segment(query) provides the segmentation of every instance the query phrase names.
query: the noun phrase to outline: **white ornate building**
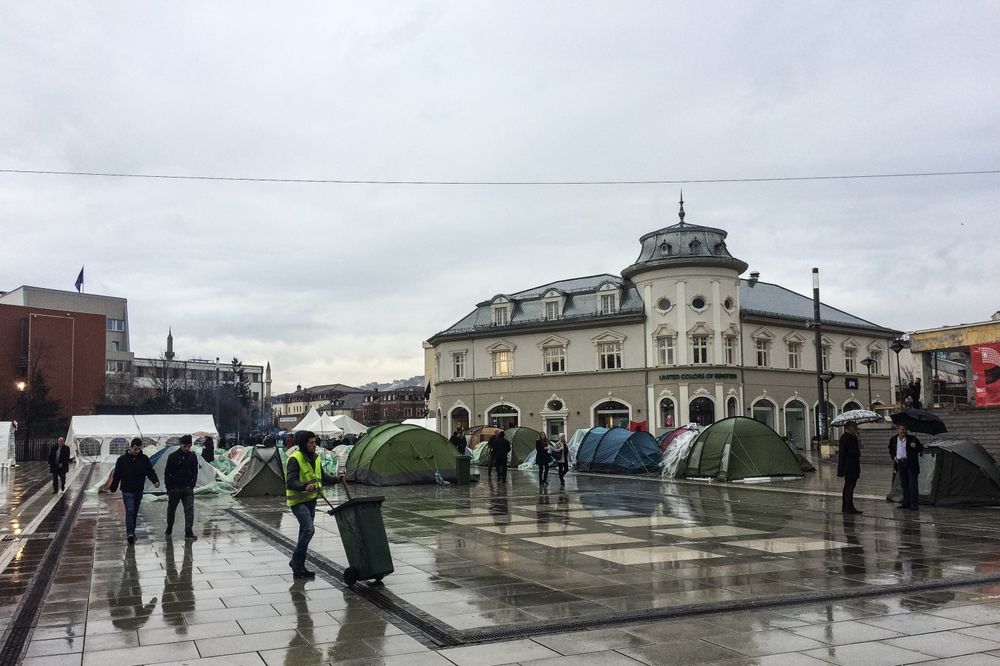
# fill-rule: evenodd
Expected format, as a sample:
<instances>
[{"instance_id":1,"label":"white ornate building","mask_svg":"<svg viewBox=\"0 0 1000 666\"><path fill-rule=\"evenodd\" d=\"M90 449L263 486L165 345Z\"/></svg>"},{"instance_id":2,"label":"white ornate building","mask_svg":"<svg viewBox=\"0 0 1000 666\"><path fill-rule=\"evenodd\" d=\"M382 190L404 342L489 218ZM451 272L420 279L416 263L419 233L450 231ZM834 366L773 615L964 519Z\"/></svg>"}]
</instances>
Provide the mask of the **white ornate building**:
<instances>
[{"instance_id":1,"label":"white ornate building","mask_svg":"<svg viewBox=\"0 0 1000 666\"><path fill-rule=\"evenodd\" d=\"M737 414L763 420L801 448L816 434L817 378L812 299L777 285L740 277L749 266L728 252L725 231L686 223L682 200L679 223L642 236L640 257L619 276L604 274L565 280L514 293L501 293L477 305L470 314L425 342L425 372L433 386L429 407L445 433L458 426L480 424L525 425L554 435L596 425L628 425L628 421L645 422L655 434L690 421L706 423ZM873 402L889 402L888 346L899 333L824 304L821 308L823 365L836 376L828 383L831 415L868 403L869 373L862 361L871 359L870 388Z\"/></svg>"}]
</instances>

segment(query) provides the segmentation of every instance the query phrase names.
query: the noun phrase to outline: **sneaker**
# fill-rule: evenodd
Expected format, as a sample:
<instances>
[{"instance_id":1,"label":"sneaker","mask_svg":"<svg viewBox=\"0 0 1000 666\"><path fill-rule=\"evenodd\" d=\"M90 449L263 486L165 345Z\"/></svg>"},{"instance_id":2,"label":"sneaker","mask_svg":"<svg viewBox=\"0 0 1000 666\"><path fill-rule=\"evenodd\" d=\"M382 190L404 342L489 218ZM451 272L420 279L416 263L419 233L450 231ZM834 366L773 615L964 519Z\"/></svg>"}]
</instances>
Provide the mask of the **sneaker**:
<instances>
[{"instance_id":1,"label":"sneaker","mask_svg":"<svg viewBox=\"0 0 1000 666\"><path fill-rule=\"evenodd\" d=\"M135 536L131 534L127 535L127 541L130 545L135 543Z\"/></svg>"},{"instance_id":2,"label":"sneaker","mask_svg":"<svg viewBox=\"0 0 1000 666\"><path fill-rule=\"evenodd\" d=\"M192 541L197 540L198 537L192 533L186 533L184 539Z\"/></svg>"},{"instance_id":3,"label":"sneaker","mask_svg":"<svg viewBox=\"0 0 1000 666\"><path fill-rule=\"evenodd\" d=\"M303 569L298 570L293 570L293 578L298 579L309 579L314 578L315 574Z\"/></svg>"}]
</instances>

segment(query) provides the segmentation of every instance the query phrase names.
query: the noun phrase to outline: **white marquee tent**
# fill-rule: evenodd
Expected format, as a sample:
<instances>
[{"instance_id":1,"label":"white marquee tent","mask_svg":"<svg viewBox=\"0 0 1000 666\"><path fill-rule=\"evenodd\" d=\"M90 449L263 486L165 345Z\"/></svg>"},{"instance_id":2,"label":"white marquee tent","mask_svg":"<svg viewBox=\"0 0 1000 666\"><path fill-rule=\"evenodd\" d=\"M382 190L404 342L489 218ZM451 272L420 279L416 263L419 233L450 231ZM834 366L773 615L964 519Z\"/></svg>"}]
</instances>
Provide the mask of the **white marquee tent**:
<instances>
[{"instance_id":1,"label":"white marquee tent","mask_svg":"<svg viewBox=\"0 0 1000 666\"><path fill-rule=\"evenodd\" d=\"M368 427L346 415L341 414L332 417L333 424L343 430L345 434L360 435L366 433L368 429Z\"/></svg>"},{"instance_id":2,"label":"white marquee tent","mask_svg":"<svg viewBox=\"0 0 1000 666\"><path fill-rule=\"evenodd\" d=\"M416 418L406 419L401 422L404 424L410 424L415 425L438 433L437 426L437 419L433 417L428 418Z\"/></svg>"},{"instance_id":3,"label":"white marquee tent","mask_svg":"<svg viewBox=\"0 0 1000 666\"><path fill-rule=\"evenodd\" d=\"M0 465L7 461L13 461L15 457L14 436L14 431L13 422L4 421L0 421Z\"/></svg>"},{"instance_id":4,"label":"white marquee tent","mask_svg":"<svg viewBox=\"0 0 1000 666\"><path fill-rule=\"evenodd\" d=\"M303 430L312 430L308 426L320 419L320 415L315 408L311 408L299 422L290 430L293 432Z\"/></svg>"},{"instance_id":5,"label":"white marquee tent","mask_svg":"<svg viewBox=\"0 0 1000 666\"><path fill-rule=\"evenodd\" d=\"M176 444L180 436L187 434L197 437L211 436L218 441L218 433L212 415L198 414L174 414L164 415L151 414L147 415L93 415L72 417L66 440L71 449L71 457L96 462L112 462L125 452L132 438L141 436L145 447L151 446L160 449L170 444Z\"/></svg>"}]
</instances>

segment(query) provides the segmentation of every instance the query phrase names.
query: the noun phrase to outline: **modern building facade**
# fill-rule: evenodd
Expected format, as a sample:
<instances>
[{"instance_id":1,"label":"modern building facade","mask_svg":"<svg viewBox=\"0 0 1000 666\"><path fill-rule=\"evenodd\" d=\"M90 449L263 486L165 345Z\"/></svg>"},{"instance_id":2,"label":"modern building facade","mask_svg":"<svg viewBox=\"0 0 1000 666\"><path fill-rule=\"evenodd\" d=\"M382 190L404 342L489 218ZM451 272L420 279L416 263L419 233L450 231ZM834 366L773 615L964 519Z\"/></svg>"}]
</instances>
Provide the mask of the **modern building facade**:
<instances>
[{"instance_id":1,"label":"modern building facade","mask_svg":"<svg viewBox=\"0 0 1000 666\"><path fill-rule=\"evenodd\" d=\"M619 275L604 274L564 280L515 293L501 293L477 305L471 313L425 342L425 372L434 387L428 408L438 416L441 430L482 423L501 426L526 425L555 435L587 427L640 424L657 433L691 421L707 424L730 415L747 415L765 422L802 449L816 433L817 369L812 299L759 279L756 273L740 278L749 266L729 253L724 230L686 223L682 201L677 224L641 236L640 256ZM899 332L825 305L821 307L823 367L834 374L828 385L831 415L872 402L888 402L889 389L887 349Z\"/></svg>"}]
</instances>

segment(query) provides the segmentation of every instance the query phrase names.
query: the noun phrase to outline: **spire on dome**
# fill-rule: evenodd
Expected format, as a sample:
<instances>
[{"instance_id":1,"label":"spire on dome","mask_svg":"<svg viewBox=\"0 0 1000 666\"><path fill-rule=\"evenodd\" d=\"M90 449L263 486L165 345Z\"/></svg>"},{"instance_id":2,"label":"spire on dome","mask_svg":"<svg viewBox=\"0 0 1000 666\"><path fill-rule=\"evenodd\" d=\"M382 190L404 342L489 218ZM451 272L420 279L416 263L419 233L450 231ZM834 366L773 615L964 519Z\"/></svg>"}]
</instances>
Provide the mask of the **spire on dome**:
<instances>
[{"instance_id":1,"label":"spire on dome","mask_svg":"<svg viewBox=\"0 0 1000 666\"><path fill-rule=\"evenodd\" d=\"M681 188L680 197L679 205L680 203L679 211L678 216L679 214L679 224L683 226L685 216L683 196L683 191Z\"/></svg>"}]
</instances>

